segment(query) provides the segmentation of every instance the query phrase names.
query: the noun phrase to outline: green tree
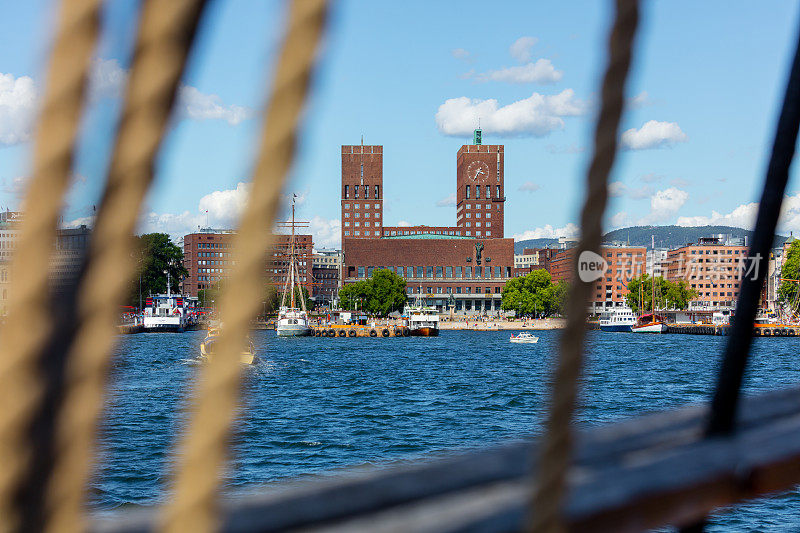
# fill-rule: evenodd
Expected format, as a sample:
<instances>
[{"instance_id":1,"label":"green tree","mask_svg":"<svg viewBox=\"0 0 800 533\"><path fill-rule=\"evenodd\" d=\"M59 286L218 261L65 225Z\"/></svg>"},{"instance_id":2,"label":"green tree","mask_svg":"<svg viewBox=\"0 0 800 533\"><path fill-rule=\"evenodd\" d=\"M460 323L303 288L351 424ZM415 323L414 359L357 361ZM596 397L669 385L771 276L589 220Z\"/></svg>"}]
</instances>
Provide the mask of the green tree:
<instances>
[{"instance_id":1,"label":"green tree","mask_svg":"<svg viewBox=\"0 0 800 533\"><path fill-rule=\"evenodd\" d=\"M393 311L402 309L407 300L406 293L406 283L404 279L387 269L378 269L373 272L372 278L347 285L339 291L340 305L341 309L353 310L358 309L370 313L382 316L386 316Z\"/></svg>"},{"instance_id":2,"label":"green tree","mask_svg":"<svg viewBox=\"0 0 800 533\"><path fill-rule=\"evenodd\" d=\"M512 279L506 282L503 290L501 304L502 308L506 310L513 310L523 316L527 315L548 316L562 311L568 289L566 282L552 283L550 274L545 269L537 269L523 277Z\"/></svg>"},{"instance_id":3,"label":"green tree","mask_svg":"<svg viewBox=\"0 0 800 533\"><path fill-rule=\"evenodd\" d=\"M300 286L294 288L295 294L295 307L300 308L301 306L301 301L305 301L305 307L307 311L311 311L314 306L314 302L310 298L309 291L304 287ZM283 292L276 292L276 298L273 300L276 304L275 309L277 310L283 301ZM291 295L286 292L285 302L285 306L291 306ZM268 304L272 301L267 300Z\"/></svg>"},{"instance_id":4,"label":"green tree","mask_svg":"<svg viewBox=\"0 0 800 533\"><path fill-rule=\"evenodd\" d=\"M167 286L167 276L164 272L169 272L171 291L177 293L181 281L188 273L183 264L183 252L181 248L171 241L169 235L162 233L151 233L138 236L136 245L137 255L137 261L141 278L141 292L142 298L152 295L166 292ZM139 277L134 282L130 300L133 306L138 306L139 298Z\"/></svg>"},{"instance_id":5,"label":"green tree","mask_svg":"<svg viewBox=\"0 0 800 533\"><path fill-rule=\"evenodd\" d=\"M690 288L685 281L672 282L662 277L652 278L646 274L630 280L626 286L629 292L626 296L626 303L634 312L649 311L654 308L683 309L687 308L689 301L698 295L697 291ZM655 295L655 306L653 306L653 295ZM653 292L653 283L655 283L655 289ZM643 301L640 303L640 294Z\"/></svg>"},{"instance_id":6,"label":"green tree","mask_svg":"<svg viewBox=\"0 0 800 533\"><path fill-rule=\"evenodd\" d=\"M780 277L784 279L779 286L778 291L778 299L784 305L791 305L797 302L798 294L800 283L790 280L800 280L800 240L794 240L787 251Z\"/></svg>"}]
</instances>

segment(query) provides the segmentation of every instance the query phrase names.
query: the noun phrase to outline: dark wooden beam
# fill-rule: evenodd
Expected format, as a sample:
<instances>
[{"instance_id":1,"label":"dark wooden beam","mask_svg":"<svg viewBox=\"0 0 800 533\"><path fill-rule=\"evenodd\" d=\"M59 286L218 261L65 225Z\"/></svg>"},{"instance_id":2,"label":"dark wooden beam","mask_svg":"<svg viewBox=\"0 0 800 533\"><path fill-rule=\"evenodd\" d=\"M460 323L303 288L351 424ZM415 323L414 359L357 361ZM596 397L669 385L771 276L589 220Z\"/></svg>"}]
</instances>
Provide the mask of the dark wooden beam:
<instances>
[{"instance_id":1,"label":"dark wooden beam","mask_svg":"<svg viewBox=\"0 0 800 533\"><path fill-rule=\"evenodd\" d=\"M745 398L740 409L739 431L730 437L703 438L708 406L693 406L644 416L614 424L579 432L566 512L573 531L638 531L663 525L690 523L721 507L790 488L800 482L800 387ZM296 529L343 531L359 528L374 530L458 531L463 530L502 531L520 529L529 497L535 442L515 442L491 448L457 453L413 462L398 462L379 468L344 470L322 478L311 478L268 486L263 493L226 503L223 521L225 531L282 531ZM147 531L152 529L154 512L150 509L95 521L94 531Z\"/></svg>"}]
</instances>

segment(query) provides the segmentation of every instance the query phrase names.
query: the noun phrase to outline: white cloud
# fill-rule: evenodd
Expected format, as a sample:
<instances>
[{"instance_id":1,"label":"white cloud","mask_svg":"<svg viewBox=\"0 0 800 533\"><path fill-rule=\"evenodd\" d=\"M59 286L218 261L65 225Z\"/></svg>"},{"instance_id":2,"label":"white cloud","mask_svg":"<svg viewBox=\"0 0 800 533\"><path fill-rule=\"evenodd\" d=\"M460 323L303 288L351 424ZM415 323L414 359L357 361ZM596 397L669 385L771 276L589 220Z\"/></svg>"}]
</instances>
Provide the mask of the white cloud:
<instances>
[{"instance_id":1,"label":"white cloud","mask_svg":"<svg viewBox=\"0 0 800 533\"><path fill-rule=\"evenodd\" d=\"M751 203L741 204L728 213L722 213L712 210L711 215L697 216L684 216L678 218L677 225L685 226L726 225L748 229L753 229L755 222L759 205L756 201ZM778 231L784 233L791 231L800 232L800 193L792 195L785 195L779 220Z\"/></svg>"},{"instance_id":2,"label":"white cloud","mask_svg":"<svg viewBox=\"0 0 800 533\"><path fill-rule=\"evenodd\" d=\"M531 181L527 181L520 185L518 189L519 191L534 192L540 189L540 185L537 184Z\"/></svg>"},{"instance_id":3,"label":"white cloud","mask_svg":"<svg viewBox=\"0 0 800 533\"><path fill-rule=\"evenodd\" d=\"M515 241L545 238L574 237L579 236L579 229L577 225L573 223L569 223L560 228L555 228L549 224L542 227L512 235Z\"/></svg>"},{"instance_id":4,"label":"white cloud","mask_svg":"<svg viewBox=\"0 0 800 533\"><path fill-rule=\"evenodd\" d=\"M411 223L407 221L403 220L402 220L397 223L398 228L399 227L410 227L411 225Z\"/></svg>"},{"instance_id":5,"label":"white cloud","mask_svg":"<svg viewBox=\"0 0 800 533\"><path fill-rule=\"evenodd\" d=\"M631 199L642 199L650 197L652 193L652 188L647 185L636 188L632 188L620 181L616 181L609 184L609 195L613 197L627 197Z\"/></svg>"},{"instance_id":6,"label":"white cloud","mask_svg":"<svg viewBox=\"0 0 800 533\"><path fill-rule=\"evenodd\" d=\"M507 67L500 69L476 74L471 72L465 77L474 77L475 80L481 82L494 81L512 83L531 83L548 84L557 82L561 80L563 76L563 72L555 69L552 63L549 59L539 59L535 62L530 62L524 65Z\"/></svg>"},{"instance_id":7,"label":"white cloud","mask_svg":"<svg viewBox=\"0 0 800 533\"><path fill-rule=\"evenodd\" d=\"M310 221L309 231L312 235L313 244L315 247L332 248L341 248L341 219L328 219L318 216L314 216Z\"/></svg>"},{"instance_id":8,"label":"white cloud","mask_svg":"<svg viewBox=\"0 0 800 533\"><path fill-rule=\"evenodd\" d=\"M608 229L616 229L632 225L630 217L626 212L618 212L610 218L608 224L611 227Z\"/></svg>"},{"instance_id":9,"label":"white cloud","mask_svg":"<svg viewBox=\"0 0 800 533\"><path fill-rule=\"evenodd\" d=\"M673 187L667 189L657 191L651 198L651 209L650 213L640 220L639 224L656 224L665 222L671 219L686 202L690 196L686 191Z\"/></svg>"},{"instance_id":10,"label":"white cloud","mask_svg":"<svg viewBox=\"0 0 800 533\"><path fill-rule=\"evenodd\" d=\"M471 55L469 51L463 48L455 48L457 49L453 49L451 53L454 58L459 59L465 60L469 60Z\"/></svg>"},{"instance_id":11,"label":"white cloud","mask_svg":"<svg viewBox=\"0 0 800 533\"><path fill-rule=\"evenodd\" d=\"M249 118L253 115L252 110L243 106L222 104L219 96L212 94L206 94L191 86L181 86L178 96L177 109L181 115L194 120L223 120L232 125L236 125Z\"/></svg>"},{"instance_id":12,"label":"white cloud","mask_svg":"<svg viewBox=\"0 0 800 533\"><path fill-rule=\"evenodd\" d=\"M643 182L648 183L654 183L662 180L664 176L653 173L649 173L647 174L642 175L638 178Z\"/></svg>"},{"instance_id":13,"label":"white cloud","mask_svg":"<svg viewBox=\"0 0 800 533\"><path fill-rule=\"evenodd\" d=\"M33 79L27 76L17 78L10 74L0 73L0 144L12 145L28 141L31 137L33 124L35 118L37 98L37 90Z\"/></svg>"},{"instance_id":14,"label":"white cloud","mask_svg":"<svg viewBox=\"0 0 800 533\"><path fill-rule=\"evenodd\" d=\"M251 109L236 105L224 105L219 96L212 94L206 94L191 86L182 85L179 89L175 106L176 113L181 117L196 120L223 120L232 125L236 125L251 117L253 113ZM117 60L96 58L93 63L89 83L89 96L94 99L105 98L116 98L122 95L129 72L121 66Z\"/></svg>"},{"instance_id":15,"label":"white cloud","mask_svg":"<svg viewBox=\"0 0 800 533\"><path fill-rule=\"evenodd\" d=\"M213 220L215 226L223 226L229 228L236 227L240 218L243 213L246 206L250 188L250 184L239 182L235 189L215 191L204 196L200 199L198 207L199 211L204 214L208 211L209 221Z\"/></svg>"},{"instance_id":16,"label":"white cloud","mask_svg":"<svg viewBox=\"0 0 800 533\"><path fill-rule=\"evenodd\" d=\"M623 148L631 150L642 150L666 147L670 147L678 143L686 142L688 137L675 122L662 122L651 120L643 125L640 129L632 128L622 133L621 142Z\"/></svg>"},{"instance_id":17,"label":"white cloud","mask_svg":"<svg viewBox=\"0 0 800 533\"><path fill-rule=\"evenodd\" d=\"M628 99L628 106L633 109L638 109L649 106L653 104L653 100L649 96L649 95L646 91L642 91L637 95L633 97Z\"/></svg>"},{"instance_id":18,"label":"white cloud","mask_svg":"<svg viewBox=\"0 0 800 533\"><path fill-rule=\"evenodd\" d=\"M455 193L454 193L436 202L436 207L451 207L456 205L456 197Z\"/></svg>"},{"instance_id":19,"label":"white cloud","mask_svg":"<svg viewBox=\"0 0 800 533\"><path fill-rule=\"evenodd\" d=\"M529 36L523 36L516 40L509 48L509 52L512 57L522 63L530 61L531 57L531 50L538 42L537 38Z\"/></svg>"},{"instance_id":20,"label":"white cloud","mask_svg":"<svg viewBox=\"0 0 800 533\"><path fill-rule=\"evenodd\" d=\"M677 187L686 187L690 185L690 182L682 178L672 178L674 179L670 180L670 185Z\"/></svg>"},{"instance_id":21,"label":"white cloud","mask_svg":"<svg viewBox=\"0 0 800 533\"><path fill-rule=\"evenodd\" d=\"M469 136L478 124L479 120L484 133L502 136L544 136L555 130L564 129L564 117L581 115L584 111L585 105L576 99L572 89L566 89L555 95L543 95L535 92L528 98L500 107L495 99L480 100L461 97L446 100L438 109L435 118L439 131L448 136Z\"/></svg>"}]
</instances>

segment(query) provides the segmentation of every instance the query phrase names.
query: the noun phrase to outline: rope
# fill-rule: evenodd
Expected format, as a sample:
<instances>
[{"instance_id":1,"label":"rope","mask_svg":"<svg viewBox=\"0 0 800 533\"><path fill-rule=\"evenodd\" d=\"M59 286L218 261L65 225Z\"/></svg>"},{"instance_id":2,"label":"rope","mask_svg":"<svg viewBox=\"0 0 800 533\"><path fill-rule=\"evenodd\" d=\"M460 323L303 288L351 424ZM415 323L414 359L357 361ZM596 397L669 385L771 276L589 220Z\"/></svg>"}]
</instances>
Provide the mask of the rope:
<instances>
[{"instance_id":1,"label":"rope","mask_svg":"<svg viewBox=\"0 0 800 533\"><path fill-rule=\"evenodd\" d=\"M37 367L51 330L48 300L48 266L65 193L68 188L74 150L91 58L98 37L100 0L64 0L59 11L58 25L46 76L47 83L38 124L33 156L33 170L23 209L25 215L11 267L11 278L15 285L9 296L9 311L2 333L3 342L0 357L0 439L0 514L0 531L11 531L23 526L13 508L13 502L31 458L25 435L43 395L42 383L37 373Z\"/></svg>"},{"instance_id":2,"label":"rope","mask_svg":"<svg viewBox=\"0 0 800 533\"><path fill-rule=\"evenodd\" d=\"M86 529L82 519L82 503L89 474L97 422L103 406L103 391L116 331L116 313L126 294L135 269L129 251L134 248L133 234L144 198L153 178L153 163L167 126L170 112L205 0L147 0L143 7L127 92L102 202L99 208L78 298L78 329L68 358L66 397L61 410L57 436L57 457L52 481L48 491L49 517L46 528L51 531L69 531Z\"/></svg>"},{"instance_id":3,"label":"rope","mask_svg":"<svg viewBox=\"0 0 800 533\"><path fill-rule=\"evenodd\" d=\"M717 387L711 405L711 413L706 430L709 435L730 434L734 429L738 400L752 339L752 330L768 268L767 264L777 225L800 127L800 41L798 41L777 126L773 147L761 198L748 259L749 266L754 266L756 275L743 275L734 319L718 378Z\"/></svg>"},{"instance_id":4,"label":"rope","mask_svg":"<svg viewBox=\"0 0 800 533\"><path fill-rule=\"evenodd\" d=\"M218 343L216 355L203 367L196 388L196 401L188 430L180 446L174 484L174 496L165 510L162 526L168 532L207 532L216 528L215 509L216 493L226 454L226 446L237 407L240 378L240 357L248 332L251 318L257 314L261 306L262 291L266 288L264 277L265 253L274 240L271 234L285 178L294 156L298 125L308 90L311 73L327 14L327 0L295 0L291 2L288 27L277 66L274 83L267 110L259 156L254 171L251 195L234 242L235 267L220 303L220 314L224 323Z\"/></svg>"},{"instance_id":5,"label":"rope","mask_svg":"<svg viewBox=\"0 0 800 533\"><path fill-rule=\"evenodd\" d=\"M631 60L632 48L639 17L637 0L616 0L616 14L609 40L609 60L602 85L602 103L595 130L593 155L586 179L587 193L581 215L581 237L573 258L572 271L573 284L567 302L567 325L560 339L560 355L555 375L550 407L541 454L538 459L539 473L532 501L529 530L541 533L561 532L566 530L561 514L572 447L571 422L576 403L577 388L582 366L582 348L586 327L587 302L595 281L583 282L578 275L578 264L581 253L588 251L599 251L602 237L602 218L608 198L607 182L616 154L618 130L624 102L624 90Z\"/></svg>"}]
</instances>

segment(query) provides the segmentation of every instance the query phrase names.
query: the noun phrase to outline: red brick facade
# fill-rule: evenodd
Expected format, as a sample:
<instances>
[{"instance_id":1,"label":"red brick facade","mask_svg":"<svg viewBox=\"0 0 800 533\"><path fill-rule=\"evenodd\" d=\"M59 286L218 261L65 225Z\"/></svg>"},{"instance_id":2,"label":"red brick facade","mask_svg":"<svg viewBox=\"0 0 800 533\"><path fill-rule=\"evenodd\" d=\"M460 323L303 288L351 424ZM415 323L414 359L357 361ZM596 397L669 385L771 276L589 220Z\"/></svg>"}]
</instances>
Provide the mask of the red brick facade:
<instances>
[{"instance_id":1,"label":"red brick facade","mask_svg":"<svg viewBox=\"0 0 800 533\"><path fill-rule=\"evenodd\" d=\"M383 215L383 147L379 145L372 146L356 145L343 145L341 168L342 175L341 192L342 223L341 228L342 243L345 239L360 238L378 238L382 235Z\"/></svg>"},{"instance_id":2,"label":"red brick facade","mask_svg":"<svg viewBox=\"0 0 800 533\"><path fill-rule=\"evenodd\" d=\"M199 290L213 288L216 284L229 276L233 265L232 254L233 231L225 232L207 232L195 233L184 236L184 265L188 273L181 286L183 295L197 296ZM276 244L265 259L265 276L269 283L275 284L280 290L285 282L288 274L288 252L290 239L290 235L276 235ZM299 282L312 294L312 235L295 235L299 261L298 269L300 278Z\"/></svg>"},{"instance_id":3,"label":"red brick facade","mask_svg":"<svg viewBox=\"0 0 800 533\"><path fill-rule=\"evenodd\" d=\"M504 238L504 205L505 201L504 180L504 145L464 145L457 152L457 214L456 226L463 230L465 235L480 238Z\"/></svg>"},{"instance_id":4,"label":"red brick facade","mask_svg":"<svg viewBox=\"0 0 800 533\"><path fill-rule=\"evenodd\" d=\"M731 246L716 244L693 244L668 251L665 267L667 279L671 281L686 281L691 288L698 291L698 296L690 303L690 309L717 307L733 307L737 299L743 270L743 262L747 255L747 246Z\"/></svg>"}]
</instances>

